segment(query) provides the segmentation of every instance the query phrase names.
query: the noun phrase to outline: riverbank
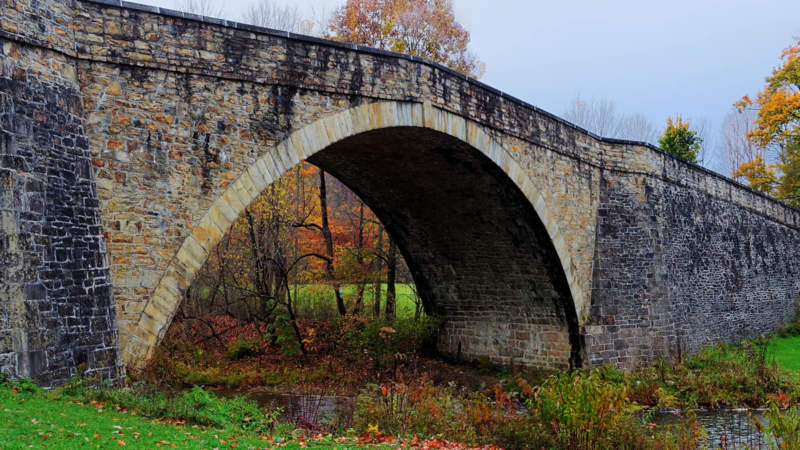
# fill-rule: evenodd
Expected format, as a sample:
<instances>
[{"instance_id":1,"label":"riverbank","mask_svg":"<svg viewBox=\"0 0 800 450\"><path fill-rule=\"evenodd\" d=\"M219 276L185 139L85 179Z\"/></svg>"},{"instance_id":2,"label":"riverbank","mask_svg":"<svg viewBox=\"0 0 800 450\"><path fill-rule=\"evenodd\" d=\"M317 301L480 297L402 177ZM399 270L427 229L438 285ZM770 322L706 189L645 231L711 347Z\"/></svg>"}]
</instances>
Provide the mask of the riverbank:
<instances>
[{"instance_id":1,"label":"riverbank","mask_svg":"<svg viewBox=\"0 0 800 450\"><path fill-rule=\"evenodd\" d=\"M257 324L235 323L211 317L202 326L213 325L204 340L201 328L172 329L159 353L127 389L90 389L91 380L78 379L48 394L27 383L5 383L0 391L2 435L13 436L15 445L78 442L111 445L117 440L140 449L160 444L195 449L213 445L242 448L324 446L351 448L361 445L385 445L421 448L449 443L449 449L497 445L506 448L694 448L734 437L722 424L722 438L709 429L704 413L680 413L662 421L656 412L663 409L719 411L735 408L769 408L760 424L747 415L735 418L747 433L776 437L799 444L800 418L790 409L800 401L800 376L789 368L796 359L800 337L787 333L731 345L717 343L692 356L659 362L628 371L605 367L569 373L527 371L517 368L497 368L487 360L456 363L439 360L430 352L438 323L429 319L401 318L390 324L350 317L330 322L303 320L300 325L308 350L306 354L288 354L280 343L271 343ZM347 399L345 413L321 406L332 399ZM253 403L256 398L276 400L278 393L295 401Z\"/></svg>"},{"instance_id":2,"label":"riverbank","mask_svg":"<svg viewBox=\"0 0 800 450\"><path fill-rule=\"evenodd\" d=\"M481 449L492 450L494 446L471 446L438 438L423 439L415 437L403 438L372 432L356 435L352 430L346 435L310 432L276 421L277 411L260 409L243 399L221 399L198 388L166 402L163 395L116 389L90 389L78 381L69 386L47 393L28 381L0 382L0 433L3 449L28 448L132 448L143 449L166 448L208 449L315 448L351 449L360 448Z\"/></svg>"}]
</instances>

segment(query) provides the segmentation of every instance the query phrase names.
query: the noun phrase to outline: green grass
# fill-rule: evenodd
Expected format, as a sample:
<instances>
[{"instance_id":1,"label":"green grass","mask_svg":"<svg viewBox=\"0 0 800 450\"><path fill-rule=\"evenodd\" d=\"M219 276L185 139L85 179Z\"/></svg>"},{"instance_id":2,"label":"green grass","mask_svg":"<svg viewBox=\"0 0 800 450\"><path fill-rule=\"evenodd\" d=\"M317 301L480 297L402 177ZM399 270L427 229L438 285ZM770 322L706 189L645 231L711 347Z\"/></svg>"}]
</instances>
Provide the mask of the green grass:
<instances>
[{"instance_id":1,"label":"green grass","mask_svg":"<svg viewBox=\"0 0 800 450\"><path fill-rule=\"evenodd\" d=\"M792 371L800 371L800 336L779 337L775 336L770 341L769 348L769 352L773 355L775 359L784 369Z\"/></svg>"},{"instance_id":2,"label":"green grass","mask_svg":"<svg viewBox=\"0 0 800 450\"><path fill-rule=\"evenodd\" d=\"M292 288L292 295L295 300L295 310L300 318L323 320L331 320L339 316L336 305L333 286L325 284L294 284ZM396 316L400 318L414 318L416 305L415 303L416 295L413 284L407 283L396 283ZM346 284L341 286L342 292L348 311L352 311L357 297L358 284ZM371 283L366 285L363 297L363 314L370 316L373 310L374 287ZM381 312L385 311L385 303L387 286L384 282L381 286ZM200 298L207 299L212 289L207 286L200 286Z\"/></svg>"},{"instance_id":3,"label":"green grass","mask_svg":"<svg viewBox=\"0 0 800 450\"><path fill-rule=\"evenodd\" d=\"M270 436L245 432L231 428L218 428L195 425L177 425L160 422L109 404L54 400L41 390L7 384L0 386L0 446L5 449L26 448L60 448L64 449L81 448L190 448L194 449L225 448L270 448L279 443L287 448L301 448L303 443L289 433L280 434L276 432ZM310 441L304 443L308 447L355 448L357 443L352 438L341 444L330 436L314 442Z\"/></svg>"},{"instance_id":4,"label":"green grass","mask_svg":"<svg viewBox=\"0 0 800 450\"><path fill-rule=\"evenodd\" d=\"M330 285L318 284L300 284L293 286L293 293L296 297L297 310L300 317L322 319L329 319L337 316L333 289ZM396 287L397 294L396 305L396 313L398 318L413 318L415 310L415 292L412 284L398 283ZM351 309L357 296L357 285L350 284L342 286L342 293L349 309ZM373 307L374 289L371 284L366 286L363 297L364 305L364 313L368 315L372 313ZM387 284L382 284L381 308L383 312L385 305Z\"/></svg>"}]
</instances>

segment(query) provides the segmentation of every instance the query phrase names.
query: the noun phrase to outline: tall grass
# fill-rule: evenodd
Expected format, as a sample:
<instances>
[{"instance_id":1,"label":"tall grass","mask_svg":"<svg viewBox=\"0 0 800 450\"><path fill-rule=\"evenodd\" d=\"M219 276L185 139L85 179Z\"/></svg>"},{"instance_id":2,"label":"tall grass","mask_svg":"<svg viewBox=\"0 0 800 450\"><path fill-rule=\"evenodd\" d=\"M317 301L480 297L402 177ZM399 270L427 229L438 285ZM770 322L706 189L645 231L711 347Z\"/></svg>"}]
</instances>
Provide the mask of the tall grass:
<instances>
[{"instance_id":1,"label":"tall grass","mask_svg":"<svg viewBox=\"0 0 800 450\"><path fill-rule=\"evenodd\" d=\"M734 344L716 343L705 348L697 354L682 361L661 361L651 366L634 371L629 377L632 399L645 405L676 406L687 408L703 407L713 409L735 407L761 407L767 404L771 397L781 392L796 400L800 393L795 376L780 367L769 352L768 339L763 337Z\"/></svg>"},{"instance_id":2,"label":"tall grass","mask_svg":"<svg viewBox=\"0 0 800 450\"><path fill-rule=\"evenodd\" d=\"M435 434L473 444L495 444L507 448L626 449L671 449L696 448L703 439L702 430L691 416L679 425L656 428L648 427L637 414L627 397L626 384L607 379L601 371L593 371L587 374L564 374L548 378L541 386L533 387L520 380L518 391L506 391L499 385L484 393L467 392L452 385L437 386L425 381L408 384L369 385L361 392L356 403L354 425L361 432L377 432L400 435L418 434L425 435Z\"/></svg>"}]
</instances>

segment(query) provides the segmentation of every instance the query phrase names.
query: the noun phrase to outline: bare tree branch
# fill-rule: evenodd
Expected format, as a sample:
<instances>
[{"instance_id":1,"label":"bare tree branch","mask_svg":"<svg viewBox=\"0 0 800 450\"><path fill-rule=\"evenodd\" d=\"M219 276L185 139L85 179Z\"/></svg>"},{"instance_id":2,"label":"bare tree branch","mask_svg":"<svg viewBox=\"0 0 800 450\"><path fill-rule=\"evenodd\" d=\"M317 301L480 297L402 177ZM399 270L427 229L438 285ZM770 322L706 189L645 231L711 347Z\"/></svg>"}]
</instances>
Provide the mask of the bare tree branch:
<instances>
[{"instance_id":1,"label":"bare tree branch","mask_svg":"<svg viewBox=\"0 0 800 450\"><path fill-rule=\"evenodd\" d=\"M242 20L247 23L258 26L297 33L302 31L301 27L302 21L299 11L296 6L280 6L269 0L260 0L259 2L252 4L246 9L242 15Z\"/></svg>"},{"instance_id":2,"label":"bare tree branch","mask_svg":"<svg viewBox=\"0 0 800 450\"><path fill-rule=\"evenodd\" d=\"M183 11L203 16L218 18L223 18L225 10L222 2L215 0L182 0L179 8Z\"/></svg>"}]
</instances>

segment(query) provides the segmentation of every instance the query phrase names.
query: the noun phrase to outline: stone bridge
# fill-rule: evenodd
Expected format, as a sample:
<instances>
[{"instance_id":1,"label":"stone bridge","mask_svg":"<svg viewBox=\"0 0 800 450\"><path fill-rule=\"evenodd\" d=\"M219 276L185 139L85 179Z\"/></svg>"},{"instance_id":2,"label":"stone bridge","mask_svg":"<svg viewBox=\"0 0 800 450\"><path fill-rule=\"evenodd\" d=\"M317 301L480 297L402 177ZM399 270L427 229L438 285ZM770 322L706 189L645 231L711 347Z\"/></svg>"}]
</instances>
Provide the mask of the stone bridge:
<instances>
[{"instance_id":1,"label":"stone bridge","mask_svg":"<svg viewBox=\"0 0 800 450\"><path fill-rule=\"evenodd\" d=\"M597 137L552 115L438 65L406 56L112 0L0 0L0 368L14 376L31 376L45 385L60 383L85 362L88 373L114 379L127 367L139 367L153 352L197 271L243 209L267 186L300 161L307 160L331 172L361 196L385 224L407 260L427 311L445 318L439 344L441 352L468 359L486 355L498 363L548 367L612 364L628 367L680 351L693 352L711 339L733 340L772 330L792 319L800 290L800 212L712 172L675 158L649 145Z\"/></svg>"}]
</instances>

